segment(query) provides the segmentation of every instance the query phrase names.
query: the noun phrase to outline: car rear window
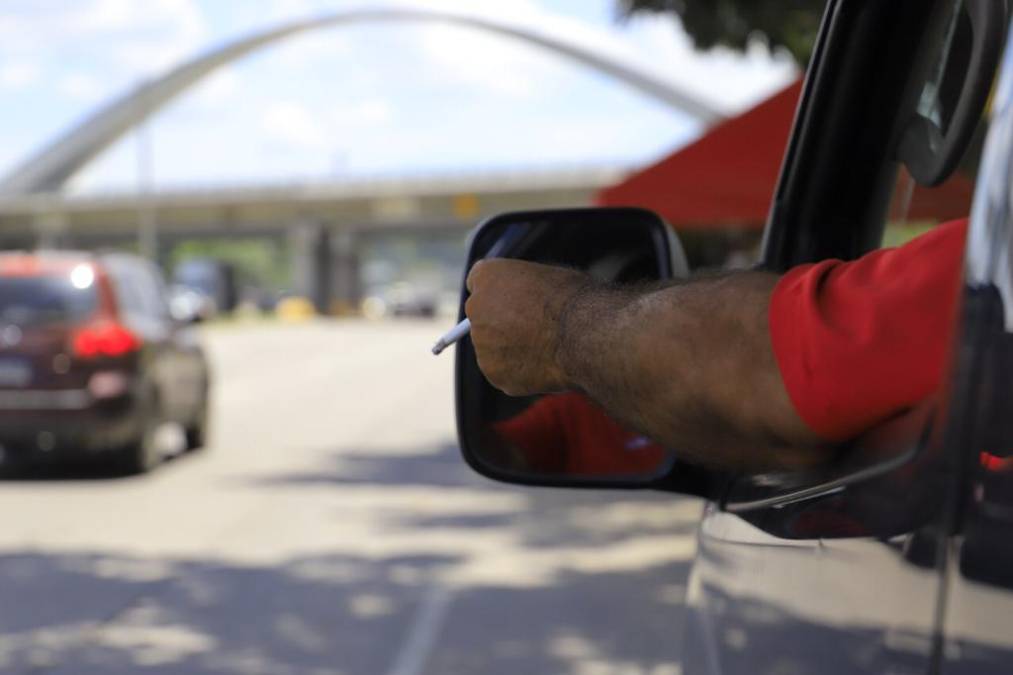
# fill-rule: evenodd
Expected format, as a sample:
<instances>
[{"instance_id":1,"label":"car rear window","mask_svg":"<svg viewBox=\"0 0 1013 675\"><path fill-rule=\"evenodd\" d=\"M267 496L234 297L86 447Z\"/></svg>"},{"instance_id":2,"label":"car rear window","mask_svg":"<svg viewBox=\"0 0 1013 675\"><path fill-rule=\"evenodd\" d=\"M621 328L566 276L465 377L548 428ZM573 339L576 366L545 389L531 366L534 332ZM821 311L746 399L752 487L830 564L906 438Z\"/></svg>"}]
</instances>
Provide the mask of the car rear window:
<instances>
[{"instance_id":1,"label":"car rear window","mask_svg":"<svg viewBox=\"0 0 1013 675\"><path fill-rule=\"evenodd\" d=\"M75 322L85 319L96 311L98 299L93 279L76 279L72 281L71 273L61 275L57 274L33 276L0 276L0 322L22 325L35 325L48 323Z\"/></svg>"}]
</instances>

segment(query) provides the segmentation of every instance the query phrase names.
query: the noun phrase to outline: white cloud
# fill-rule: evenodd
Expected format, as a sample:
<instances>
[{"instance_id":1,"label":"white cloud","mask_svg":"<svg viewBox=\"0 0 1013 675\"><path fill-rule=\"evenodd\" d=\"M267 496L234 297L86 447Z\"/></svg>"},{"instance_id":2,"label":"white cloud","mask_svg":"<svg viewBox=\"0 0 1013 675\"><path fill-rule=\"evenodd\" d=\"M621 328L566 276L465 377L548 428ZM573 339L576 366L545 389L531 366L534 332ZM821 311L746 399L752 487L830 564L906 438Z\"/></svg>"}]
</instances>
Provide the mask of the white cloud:
<instances>
[{"instance_id":1,"label":"white cloud","mask_svg":"<svg viewBox=\"0 0 1013 675\"><path fill-rule=\"evenodd\" d=\"M330 61L335 63L353 61L356 54L346 34L333 29L320 32L307 32L292 40L279 44L270 50L270 59L279 66L295 70ZM288 21L293 20L290 15Z\"/></svg>"},{"instance_id":2,"label":"white cloud","mask_svg":"<svg viewBox=\"0 0 1013 675\"><path fill-rule=\"evenodd\" d=\"M151 38L159 35L171 35L175 37L193 37L205 35L205 27L202 14L193 0L146 0L142 3L131 0L91 0L75 10L65 14L62 22L69 34L88 35L118 33L122 34L152 31L146 36L137 35L135 39Z\"/></svg>"},{"instance_id":3,"label":"white cloud","mask_svg":"<svg viewBox=\"0 0 1013 675\"><path fill-rule=\"evenodd\" d=\"M86 0L55 8L46 3L23 3L6 9L0 20L0 61L15 55L28 56L38 61L48 58L67 58L67 50L79 50L71 58L79 59L82 53L108 76L112 73L147 74L164 68L197 50L208 37L207 27L195 0Z\"/></svg>"},{"instance_id":4,"label":"white cloud","mask_svg":"<svg viewBox=\"0 0 1013 675\"><path fill-rule=\"evenodd\" d=\"M780 88L797 76L797 69L791 60L783 56L773 58L758 44L744 54L721 48L702 53L694 48L689 38L668 15L636 17L618 29L589 24L545 10L540 4L526 0L482 6L480 11L499 18L508 25L528 27L550 39L563 35L566 41L604 57L639 67L659 78L680 86L687 92L730 114L745 108ZM558 83L565 79L573 62L559 55L547 59L541 47L523 44L513 39L490 37L489 33L443 26L426 28L423 43L428 68L476 88L521 98L555 95ZM476 4L462 0L447 0L436 5L476 13Z\"/></svg>"},{"instance_id":5,"label":"white cloud","mask_svg":"<svg viewBox=\"0 0 1013 675\"><path fill-rule=\"evenodd\" d=\"M515 99L529 99L546 90L547 73L546 62L527 47L500 37L490 37L462 27L438 25L421 28L419 38L425 68L430 79L458 86L465 86L479 94L483 92Z\"/></svg>"},{"instance_id":6,"label":"white cloud","mask_svg":"<svg viewBox=\"0 0 1013 675\"><path fill-rule=\"evenodd\" d=\"M670 71L672 80L721 109L734 113L744 109L776 91L797 77L797 68L792 60L784 56L771 57L766 48L756 44L744 54L725 48L716 48L706 52L700 52L694 48L689 37L667 16L637 17L626 24L625 39L638 46L649 61L662 65Z\"/></svg>"},{"instance_id":7,"label":"white cloud","mask_svg":"<svg viewBox=\"0 0 1013 675\"><path fill-rule=\"evenodd\" d=\"M293 102L277 102L269 106L264 112L261 119L261 128L267 139L300 147L317 147L326 141L326 134L324 128L304 106Z\"/></svg>"},{"instance_id":8,"label":"white cloud","mask_svg":"<svg viewBox=\"0 0 1013 675\"><path fill-rule=\"evenodd\" d=\"M74 100L85 102L95 102L100 99L105 90L100 82L90 74L75 72L60 78L58 88L61 93Z\"/></svg>"},{"instance_id":9,"label":"white cloud","mask_svg":"<svg viewBox=\"0 0 1013 675\"><path fill-rule=\"evenodd\" d=\"M363 100L349 106L343 106L332 111L328 117L329 125L338 129L346 127L369 127L380 126L391 122L394 118L394 112L392 106L386 101L379 99Z\"/></svg>"},{"instance_id":10,"label":"white cloud","mask_svg":"<svg viewBox=\"0 0 1013 675\"><path fill-rule=\"evenodd\" d=\"M360 131L367 128L382 127L393 119L394 113L390 105L383 100L373 99L339 107L326 111L312 111L305 105L291 101L280 101L272 103L265 108L260 120L260 129L266 140L308 149L315 149L327 152L336 143L347 143L352 136L350 130Z\"/></svg>"},{"instance_id":11,"label":"white cloud","mask_svg":"<svg viewBox=\"0 0 1013 675\"><path fill-rule=\"evenodd\" d=\"M40 74L40 69L37 65L28 63L8 63L0 66L0 87L15 89L27 86L37 81Z\"/></svg>"},{"instance_id":12,"label":"white cloud","mask_svg":"<svg viewBox=\"0 0 1013 675\"><path fill-rule=\"evenodd\" d=\"M273 20L299 18L324 9L327 5L318 1L308 0L269 0L262 2L258 10L263 18Z\"/></svg>"},{"instance_id":13,"label":"white cloud","mask_svg":"<svg viewBox=\"0 0 1013 675\"><path fill-rule=\"evenodd\" d=\"M115 45L115 53L132 70L146 74L152 74L178 64L181 60L194 56L203 45L208 36L202 14L192 0L146 0L143 4L132 0L94 0L100 4L110 5L110 27L117 26L113 31L123 37Z\"/></svg>"},{"instance_id":14,"label":"white cloud","mask_svg":"<svg viewBox=\"0 0 1013 675\"><path fill-rule=\"evenodd\" d=\"M456 25L434 24L423 24L417 30L424 66L430 72L430 78L473 89L477 95L485 93L516 99L531 99L551 92L553 79L560 75L559 61L548 60L540 48L525 44L516 39ZM481 8L493 16L510 23L537 25L544 22L544 12L535 4L527 0L515 0L508 3L499 3ZM457 1L440 3L439 7L475 14L475 4Z\"/></svg>"}]
</instances>

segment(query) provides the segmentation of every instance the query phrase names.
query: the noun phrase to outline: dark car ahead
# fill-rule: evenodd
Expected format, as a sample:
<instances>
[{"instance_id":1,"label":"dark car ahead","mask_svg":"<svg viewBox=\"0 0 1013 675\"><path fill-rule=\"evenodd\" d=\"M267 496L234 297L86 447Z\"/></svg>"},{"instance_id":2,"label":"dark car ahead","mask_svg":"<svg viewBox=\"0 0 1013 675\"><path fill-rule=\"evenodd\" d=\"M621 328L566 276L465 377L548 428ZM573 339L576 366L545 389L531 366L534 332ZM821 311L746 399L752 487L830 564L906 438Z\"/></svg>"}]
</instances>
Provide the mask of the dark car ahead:
<instances>
[{"instance_id":1,"label":"dark car ahead","mask_svg":"<svg viewBox=\"0 0 1013 675\"><path fill-rule=\"evenodd\" d=\"M190 449L203 445L207 424L209 374L206 360L193 329L171 317L161 276L154 264L127 254L58 253L0 253L0 443L5 461L45 459L108 459L129 473L142 473L156 465L167 448L169 422L180 426Z\"/></svg>"}]
</instances>

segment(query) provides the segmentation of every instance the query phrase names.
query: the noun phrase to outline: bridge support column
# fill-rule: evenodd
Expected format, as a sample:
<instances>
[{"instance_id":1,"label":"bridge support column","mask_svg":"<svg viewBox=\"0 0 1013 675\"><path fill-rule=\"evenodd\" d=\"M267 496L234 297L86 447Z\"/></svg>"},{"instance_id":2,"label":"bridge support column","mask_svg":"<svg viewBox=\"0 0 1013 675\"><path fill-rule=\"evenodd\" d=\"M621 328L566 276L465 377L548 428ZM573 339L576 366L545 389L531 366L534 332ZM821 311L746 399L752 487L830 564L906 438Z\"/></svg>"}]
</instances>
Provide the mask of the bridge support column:
<instances>
[{"instance_id":1,"label":"bridge support column","mask_svg":"<svg viewBox=\"0 0 1013 675\"><path fill-rule=\"evenodd\" d=\"M355 232L346 230L333 233L331 238L332 278L331 312L337 314L358 313L362 297L362 291L360 275L361 259L358 238Z\"/></svg>"},{"instance_id":2,"label":"bridge support column","mask_svg":"<svg viewBox=\"0 0 1013 675\"><path fill-rule=\"evenodd\" d=\"M48 213L36 215L33 225L35 236L35 246L40 249L57 249L64 245L67 231L67 221L65 215L60 213Z\"/></svg>"},{"instance_id":3,"label":"bridge support column","mask_svg":"<svg viewBox=\"0 0 1013 675\"><path fill-rule=\"evenodd\" d=\"M310 223L302 223L291 230L291 238L293 289L296 293L309 299L319 314L328 314L331 304L331 288L332 268L331 239L329 230L320 224Z\"/></svg>"}]
</instances>

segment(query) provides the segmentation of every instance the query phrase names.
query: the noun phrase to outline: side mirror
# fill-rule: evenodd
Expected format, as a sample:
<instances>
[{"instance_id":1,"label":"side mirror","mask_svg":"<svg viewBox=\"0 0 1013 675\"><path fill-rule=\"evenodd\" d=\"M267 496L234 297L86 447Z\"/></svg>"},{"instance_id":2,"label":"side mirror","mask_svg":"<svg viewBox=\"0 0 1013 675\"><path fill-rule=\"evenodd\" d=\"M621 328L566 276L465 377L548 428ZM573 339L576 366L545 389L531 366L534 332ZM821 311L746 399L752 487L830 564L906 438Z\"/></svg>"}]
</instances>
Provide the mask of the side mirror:
<instances>
[{"instance_id":1,"label":"side mirror","mask_svg":"<svg viewBox=\"0 0 1013 675\"><path fill-rule=\"evenodd\" d=\"M623 426L583 394L576 392L527 397L510 397L491 386L479 369L470 337L459 342L456 354L456 405L459 442L465 459L477 472L499 481L531 485L583 487L655 487L705 495L708 475L706 471L678 463L674 452ZM490 255L581 269L599 280L614 283L639 283L687 277L689 272L683 250L673 231L657 215L645 210L626 208L594 208L507 213L482 223L471 238L465 274L475 262ZM459 315L463 319L467 290L463 286Z\"/></svg>"}]
</instances>

